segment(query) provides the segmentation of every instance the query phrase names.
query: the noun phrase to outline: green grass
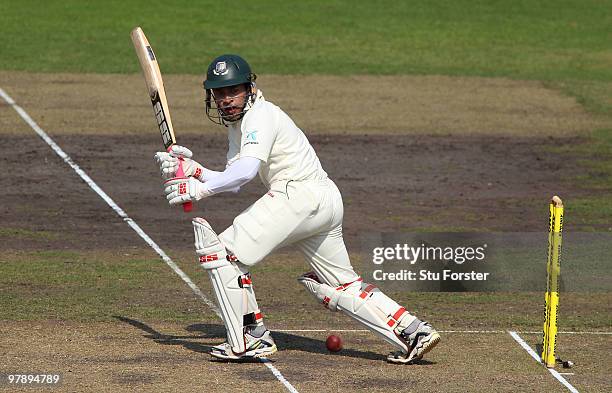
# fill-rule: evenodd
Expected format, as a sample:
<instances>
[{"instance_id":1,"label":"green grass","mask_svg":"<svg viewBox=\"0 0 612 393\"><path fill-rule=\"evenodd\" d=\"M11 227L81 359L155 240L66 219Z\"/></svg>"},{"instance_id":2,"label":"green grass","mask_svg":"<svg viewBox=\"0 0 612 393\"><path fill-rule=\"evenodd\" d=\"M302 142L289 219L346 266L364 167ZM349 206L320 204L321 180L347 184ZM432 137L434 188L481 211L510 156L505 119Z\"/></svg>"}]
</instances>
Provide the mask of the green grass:
<instances>
[{"instance_id":1,"label":"green grass","mask_svg":"<svg viewBox=\"0 0 612 393\"><path fill-rule=\"evenodd\" d=\"M593 113L602 114L606 116L612 116L612 82L581 80L567 80L549 81L545 82L546 86L563 92L568 95L575 97L577 102Z\"/></svg>"},{"instance_id":2,"label":"green grass","mask_svg":"<svg viewBox=\"0 0 612 393\"><path fill-rule=\"evenodd\" d=\"M603 226L603 230L612 231L612 224L610 221L610 217L612 217L612 207L609 196L594 196L572 199L570 207L568 205L567 214L572 214L576 211L583 222L580 224L595 226Z\"/></svg>"},{"instance_id":3,"label":"green grass","mask_svg":"<svg viewBox=\"0 0 612 393\"><path fill-rule=\"evenodd\" d=\"M544 297L542 292L466 292L460 293L438 292L411 293L407 292L388 292L389 295L401 304L408 305L417 314L436 321L436 325L441 329L479 329L486 330L497 329L540 330L542 326L544 307ZM610 293L585 293L574 292L562 294L560 306L559 330L606 330L610 325L612 319L605 305L610 303ZM469 318L457 318L458 315L469 315Z\"/></svg>"},{"instance_id":4,"label":"green grass","mask_svg":"<svg viewBox=\"0 0 612 393\"><path fill-rule=\"evenodd\" d=\"M139 72L129 37L129 30L141 24L157 52L164 72L202 74L212 57L224 52L237 52L248 58L258 72L289 74L433 74L501 76L545 80L577 80L612 81L612 54L608 46L612 31L612 2L592 0L578 1L410 1L306 1L298 2L237 0L228 5L221 2L189 2L102 1L86 2L69 0L40 2L1 2L0 12L3 16L0 31L4 43L0 46L0 69L114 73Z\"/></svg>"},{"instance_id":5,"label":"green grass","mask_svg":"<svg viewBox=\"0 0 612 393\"><path fill-rule=\"evenodd\" d=\"M192 294L168 268L156 258L149 259L116 252L95 253L53 250L32 252L6 252L0 264L0 314L4 320L27 320L50 319L86 321L109 321L116 315L138 318L182 320L195 319L202 316L202 311L210 312L194 300Z\"/></svg>"},{"instance_id":6,"label":"green grass","mask_svg":"<svg viewBox=\"0 0 612 393\"><path fill-rule=\"evenodd\" d=\"M51 240L59 238L59 234L47 231L34 231L20 228L4 227L0 227L0 241L3 239L12 239L35 240Z\"/></svg>"},{"instance_id":7,"label":"green grass","mask_svg":"<svg viewBox=\"0 0 612 393\"><path fill-rule=\"evenodd\" d=\"M612 225L610 221L612 214L612 200L610 196L612 192L612 129L600 129L592 132L585 141L579 143L565 144L555 147L546 148L546 152L551 153L568 160L574 160L582 169L581 174L567 179L568 182L579 185L583 194L565 201L566 220L570 220L579 225L581 230L600 231L612 231Z\"/></svg>"},{"instance_id":8,"label":"green grass","mask_svg":"<svg viewBox=\"0 0 612 393\"><path fill-rule=\"evenodd\" d=\"M423 1L304 1L300 2L235 0L230 5L220 2L191 2L103 1L45 1L0 2L1 25L0 69L51 72L104 73L139 73L139 68L129 37L132 28L141 25L157 53L163 73L204 74L207 66L214 57L223 53L238 53L247 58L257 73L350 75L355 74L407 74L506 77L520 79L539 80L574 97L590 111L610 115L612 111L612 53L609 44L612 34L612 0L478 1L459 0Z\"/></svg>"}]
</instances>

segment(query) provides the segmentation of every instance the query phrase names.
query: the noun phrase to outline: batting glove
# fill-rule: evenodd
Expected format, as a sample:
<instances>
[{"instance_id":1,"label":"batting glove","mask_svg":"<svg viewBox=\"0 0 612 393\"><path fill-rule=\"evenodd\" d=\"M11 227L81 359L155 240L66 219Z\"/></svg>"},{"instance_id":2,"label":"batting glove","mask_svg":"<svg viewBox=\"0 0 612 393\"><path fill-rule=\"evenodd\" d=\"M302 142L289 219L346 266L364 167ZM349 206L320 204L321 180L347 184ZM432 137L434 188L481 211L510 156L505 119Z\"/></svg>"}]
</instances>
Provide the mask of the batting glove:
<instances>
[{"instance_id":1,"label":"batting glove","mask_svg":"<svg viewBox=\"0 0 612 393\"><path fill-rule=\"evenodd\" d=\"M168 152L157 152L154 157L156 163L159 165L162 178L167 179L175 178L180 164L182 164L183 171L185 177L197 177L199 180L203 172L203 166L197 162L191 159L193 153L188 148L178 145L174 145L169 148Z\"/></svg>"},{"instance_id":2,"label":"batting glove","mask_svg":"<svg viewBox=\"0 0 612 393\"><path fill-rule=\"evenodd\" d=\"M186 178L175 178L168 180L164 183L164 192L168 201L171 206L184 203L188 201L198 201L212 194L202 182L192 177Z\"/></svg>"}]
</instances>

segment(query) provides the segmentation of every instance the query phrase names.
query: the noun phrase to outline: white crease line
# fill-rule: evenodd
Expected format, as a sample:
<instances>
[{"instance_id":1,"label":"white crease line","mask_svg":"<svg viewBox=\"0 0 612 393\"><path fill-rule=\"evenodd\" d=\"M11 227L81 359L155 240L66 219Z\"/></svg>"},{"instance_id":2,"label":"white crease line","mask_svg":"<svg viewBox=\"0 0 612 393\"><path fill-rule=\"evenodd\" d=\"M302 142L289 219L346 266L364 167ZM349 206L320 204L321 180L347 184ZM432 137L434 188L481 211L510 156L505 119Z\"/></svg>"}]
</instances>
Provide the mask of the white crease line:
<instances>
[{"instance_id":1,"label":"white crease line","mask_svg":"<svg viewBox=\"0 0 612 393\"><path fill-rule=\"evenodd\" d=\"M267 367L271 370L271 371L282 384L292 393L299 393L284 377L277 368L275 368L269 360L265 358L261 358L260 361Z\"/></svg>"},{"instance_id":2,"label":"white crease line","mask_svg":"<svg viewBox=\"0 0 612 393\"><path fill-rule=\"evenodd\" d=\"M540 358L537 354L517 333L513 331L507 331L512 336L515 341L521 345L538 363L543 364ZM577 389L570 384L562 375L555 370L551 368L546 367L549 372L562 384L570 391L573 393L579 393Z\"/></svg>"},{"instance_id":3,"label":"white crease line","mask_svg":"<svg viewBox=\"0 0 612 393\"><path fill-rule=\"evenodd\" d=\"M270 330L278 332L295 332L297 333L302 332L306 333L313 332L357 332L362 333L360 332L365 332L369 333L371 331L367 330L363 329L364 330L358 329L330 329L332 330L326 329L276 329L270 328Z\"/></svg>"},{"instance_id":4,"label":"white crease line","mask_svg":"<svg viewBox=\"0 0 612 393\"><path fill-rule=\"evenodd\" d=\"M222 317L216 305L207 298L198 287L174 262L123 210L78 166L48 135L28 114L25 110L18 105L1 87L0 89L0 95L43 140L54 150L57 155L73 169L90 188L94 191L140 236L164 261L192 290L202 301L212 309L219 318ZM262 359L261 362L266 365L281 383L292 393L297 393L297 391L267 359Z\"/></svg>"},{"instance_id":5,"label":"white crease line","mask_svg":"<svg viewBox=\"0 0 612 393\"><path fill-rule=\"evenodd\" d=\"M366 329L276 329L272 328L269 330L280 332L310 333L317 332L330 332L353 333L371 333L371 331ZM506 333L506 331L488 330L438 330L439 333L463 333L478 334L482 333L486 334L501 333Z\"/></svg>"},{"instance_id":6,"label":"white crease line","mask_svg":"<svg viewBox=\"0 0 612 393\"><path fill-rule=\"evenodd\" d=\"M471 334L494 334L505 333L505 331L497 330L440 330L439 333L450 333Z\"/></svg>"},{"instance_id":7,"label":"white crease line","mask_svg":"<svg viewBox=\"0 0 612 393\"><path fill-rule=\"evenodd\" d=\"M536 352L515 332L513 331L508 331L509 334L530 354L537 362L541 363L540 359Z\"/></svg>"},{"instance_id":8,"label":"white crease line","mask_svg":"<svg viewBox=\"0 0 612 393\"><path fill-rule=\"evenodd\" d=\"M271 328L270 330L279 332L296 333L330 332L355 333L369 333L370 331L366 329L277 329ZM506 334L507 330L438 330L439 333L455 334ZM612 335L612 332L587 332L569 331L565 332L561 331L557 334L592 335ZM542 334L542 332L525 332L517 331L517 333L524 334Z\"/></svg>"},{"instance_id":9,"label":"white crease line","mask_svg":"<svg viewBox=\"0 0 612 393\"><path fill-rule=\"evenodd\" d=\"M612 332L596 331L560 331L556 333L558 334L579 335L612 335ZM542 334L542 331L522 331L521 334Z\"/></svg>"},{"instance_id":10,"label":"white crease line","mask_svg":"<svg viewBox=\"0 0 612 393\"><path fill-rule=\"evenodd\" d=\"M557 371L551 368L548 368L548 371L558 380L571 392L574 393L579 393L579 391L572 385Z\"/></svg>"},{"instance_id":11,"label":"white crease line","mask_svg":"<svg viewBox=\"0 0 612 393\"><path fill-rule=\"evenodd\" d=\"M57 155L73 169L89 187L99 195L116 213L120 217L145 241L184 282L191 288L193 292L205 302L219 316L221 316L215 304L210 301L192 281L174 262L124 211L86 174L48 135L27 113L24 109L19 106L4 90L0 88L0 95L8 104L12 106L26 123L55 151Z\"/></svg>"}]
</instances>

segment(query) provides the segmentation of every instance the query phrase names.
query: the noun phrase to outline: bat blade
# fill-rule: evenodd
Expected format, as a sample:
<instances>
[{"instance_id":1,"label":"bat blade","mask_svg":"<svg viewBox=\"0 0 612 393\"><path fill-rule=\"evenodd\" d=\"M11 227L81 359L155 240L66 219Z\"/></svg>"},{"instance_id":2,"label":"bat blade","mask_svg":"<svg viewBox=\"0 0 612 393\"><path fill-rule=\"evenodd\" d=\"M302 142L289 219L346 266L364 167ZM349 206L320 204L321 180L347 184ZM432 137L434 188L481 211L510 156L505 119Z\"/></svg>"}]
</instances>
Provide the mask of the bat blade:
<instances>
[{"instance_id":1,"label":"bat blade","mask_svg":"<svg viewBox=\"0 0 612 393\"><path fill-rule=\"evenodd\" d=\"M131 33L132 41L139 60L153 108L164 146L167 149L174 144L176 144L176 139L170 115L163 81L158 63L155 54L144 33L140 27L136 27Z\"/></svg>"},{"instance_id":2,"label":"bat blade","mask_svg":"<svg viewBox=\"0 0 612 393\"><path fill-rule=\"evenodd\" d=\"M131 38L143 72L144 77L156 120L158 125L164 147L167 150L176 143L176 139L171 119L164 86L159 66L155 54L144 33L140 27L135 27L131 33ZM187 202L183 204L183 209L186 213L192 210L192 202ZM182 163L179 163L179 168L177 172L177 177L183 177L184 173L182 167Z\"/></svg>"}]
</instances>

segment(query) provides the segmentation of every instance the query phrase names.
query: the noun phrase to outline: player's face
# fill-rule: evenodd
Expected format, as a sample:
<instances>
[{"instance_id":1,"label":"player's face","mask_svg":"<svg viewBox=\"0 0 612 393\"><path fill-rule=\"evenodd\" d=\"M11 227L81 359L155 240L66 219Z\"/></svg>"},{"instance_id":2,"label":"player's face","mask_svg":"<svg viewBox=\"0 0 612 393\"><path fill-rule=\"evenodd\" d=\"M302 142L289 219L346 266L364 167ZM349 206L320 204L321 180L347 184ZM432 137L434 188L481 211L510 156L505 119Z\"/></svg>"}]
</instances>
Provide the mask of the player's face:
<instances>
[{"instance_id":1,"label":"player's face","mask_svg":"<svg viewBox=\"0 0 612 393\"><path fill-rule=\"evenodd\" d=\"M234 85L236 86L231 86L214 89L212 88L213 98L217 106L222 113L224 118L231 121L238 117L242 112L244 108L247 95L247 90L245 85Z\"/></svg>"}]
</instances>

